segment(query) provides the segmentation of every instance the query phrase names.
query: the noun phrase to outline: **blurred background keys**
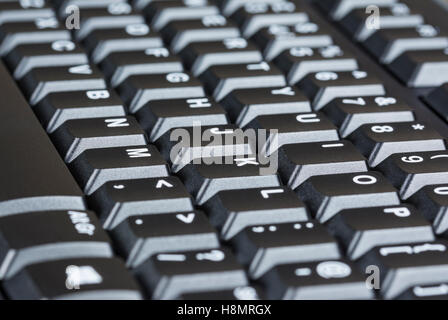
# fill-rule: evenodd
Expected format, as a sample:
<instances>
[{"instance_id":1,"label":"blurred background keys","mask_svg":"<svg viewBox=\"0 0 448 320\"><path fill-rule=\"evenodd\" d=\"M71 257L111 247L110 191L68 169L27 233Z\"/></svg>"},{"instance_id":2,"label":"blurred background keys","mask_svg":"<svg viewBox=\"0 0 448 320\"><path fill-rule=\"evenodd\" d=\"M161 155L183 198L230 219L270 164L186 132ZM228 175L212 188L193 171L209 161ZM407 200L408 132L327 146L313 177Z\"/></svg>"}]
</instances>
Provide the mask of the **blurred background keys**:
<instances>
[{"instance_id":1,"label":"blurred background keys","mask_svg":"<svg viewBox=\"0 0 448 320\"><path fill-rule=\"evenodd\" d=\"M223 240L229 240L244 228L251 225L265 225L277 223L298 222L309 220L308 214L305 207L296 194L289 189L284 187L276 188L262 188L242 190L234 190L220 191L203 205L209 214L210 222L219 229Z\"/></svg>"},{"instance_id":2,"label":"blurred background keys","mask_svg":"<svg viewBox=\"0 0 448 320\"><path fill-rule=\"evenodd\" d=\"M170 253L161 253L152 257L135 270L140 281L150 290L150 296L154 299L174 299L183 293L188 292L198 292L212 290L232 289L239 286L246 286L248 283L244 270L237 262L229 249L213 249L212 250L192 251L182 251Z\"/></svg>"},{"instance_id":3,"label":"blurred background keys","mask_svg":"<svg viewBox=\"0 0 448 320\"><path fill-rule=\"evenodd\" d=\"M46 262L35 264L28 266L11 279L4 282L4 288L10 298L21 300L45 300L49 299L56 300L138 300L143 298L135 281L125 267L122 261L116 258L81 258L79 259L69 259ZM30 290L22 290L24 285Z\"/></svg>"},{"instance_id":4,"label":"blurred background keys","mask_svg":"<svg viewBox=\"0 0 448 320\"><path fill-rule=\"evenodd\" d=\"M93 213L88 211L42 211L8 216L0 218L0 232L2 239L2 244L0 248L1 265L0 278L9 278L29 264L73 257L111 257L113 253L108 236L100 226L97 219ZM23 230L19 234L17 230Z\"/></svg>"},{"instance_id":5,"label":"blurred background keys","mask_svg":"<svg viewBox=\"0 0 448 320\"><path fill-rule=\"evenodd\" d=\"M309 207L312 213L321 223L325 223L334 216L344 209L360 208L390 205L398 205L400 201L396 190L379 172L370 172L360 173L337 174L311 177L296 190L297 194Z\"/></svg>"},{"instance_id":6,"label":"blurred background keys","mask_svg":"<svg viewBox=\"0 0 448 320\"><path fill-rule=\"evenodd\" d=\"M115 181L107 182L89 197L89 202L94 210L99 214L100 221L103 223L103 228L109 230L114 228L120 223L128 217L149 214L155 214L174 211L183 212L193 210L192 198L185 188L181 181L175 176L166 177Z\"/></svg>"},{"instance_id":7,"label":"blurred background keys","mask_svg":"<svg viewBox=\"0 0 448 320\"><path fill-rule=\"evenodd\" d=\"M436 240L431 226L425 219L422 214L413 207L408 205L343 210L330 221L328 225L331 231L342 243L346 251L347 256L352 260L357 260L374 247L384 245L397 245L405 243L413 243Z\"/></svg>"},{"instance_id":8,"label":"blurred background keys","mask_svg":"<svg viewBox=\"0 0 448 320\"><path fill-rule=\"evenodd\" d=\"M280 264L299 262L305 262L326 259L338 259L340 255L337 243L333 237L329 235L325 228L315 222L307 222L276 224L261 226L247 227L232 239L232 243L235 247L237 257L239 261L248 267L248 273L252 279L258 279L270 269Z\"/></svg>"},{"instance_id":9,"label":"blurred background keys","mask_svg":"<svg viewBox=\"0 0 448 320\"><path fill-rule=\"evenodd\" d=\"M120 251L127 259L127 265L133 269L142 263L151 256L161 252L171 252L189 250L202 250L219 248L219 241L214 229L210 224L206 216L199 211L181 213L168 213L149 215L144 215L128 218L115 228L112 232L112 236L118 244Z\"/></svg>"},{"instance_id":10,"label":"blurred background keys","mask_svg":"<svg viewBox=\"0 0 448 320\"><path fill-rule=\"evenodd\" d=\"M426 96L425 100L427 101L431 108L432 107L447 123L448 121L448 110L446 107L446 102L448 98L448 82L430 92L430 94Z\"/></svg>"},{"instance_id":11,"label":"blurred background keys","mask_svg":"<svg viewBox=\"0 0 448 320\"><path fill-rule=\"evenodd\" d=\"M332 260L307 263L299 263L280 265L273 268L261 278L261 282L268 288L268 299L297 300L329 300L352 299L361 300L374 299L374 292L366 287L365 278L357 269L355 265L344 259L342 260Z\"/></svg>"}]
</instances>

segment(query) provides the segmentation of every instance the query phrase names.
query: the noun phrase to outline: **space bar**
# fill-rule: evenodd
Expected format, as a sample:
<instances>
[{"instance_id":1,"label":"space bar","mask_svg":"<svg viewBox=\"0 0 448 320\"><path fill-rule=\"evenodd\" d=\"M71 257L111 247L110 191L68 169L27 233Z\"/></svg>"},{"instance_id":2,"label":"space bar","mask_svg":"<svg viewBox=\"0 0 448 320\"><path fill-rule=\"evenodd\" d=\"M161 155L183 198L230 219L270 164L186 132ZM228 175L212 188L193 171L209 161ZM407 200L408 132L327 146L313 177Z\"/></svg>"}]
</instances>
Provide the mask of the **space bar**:
<instances>
[{"instance_id":1,"label":"space bar","mask_svg":"<svg viewBox=\"0 0 448 320\"><path fill-rule=\"evenodd\" d=\"M33 211L58 210L85 210L85 202L81 191L62 160L19 89L2 62L0 62L0 85L1 89L0 107L0 217L8 215Z\"/></svg>"}]
</instances>

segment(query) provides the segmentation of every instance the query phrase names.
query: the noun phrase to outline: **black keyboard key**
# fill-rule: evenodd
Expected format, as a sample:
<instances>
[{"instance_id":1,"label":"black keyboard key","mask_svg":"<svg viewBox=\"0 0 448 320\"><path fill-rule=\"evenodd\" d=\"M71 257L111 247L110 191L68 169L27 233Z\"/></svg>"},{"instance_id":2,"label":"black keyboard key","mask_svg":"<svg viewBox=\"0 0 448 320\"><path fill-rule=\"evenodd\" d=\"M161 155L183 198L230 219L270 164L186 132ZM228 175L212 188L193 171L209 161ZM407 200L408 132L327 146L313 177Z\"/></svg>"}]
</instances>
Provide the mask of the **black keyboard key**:
<instances>
[{"instance_id":1,"label":"black keyboard key","mask_svg":"<svg viewBox=\"0 0 448 320\"><path fill-rule=\"evenodd\" d=\"M196 293L185 293L180 296L180 300L260 300L263 295L258 288L250 286L241 286L233 289L215 291L208 291Z\"/></svg>"},{"instance_id":2,"label":"black keyboard key","mask_svg":"<svg viewBox=\"0 0 448 320\"><path fill-rule=\"evenodd\" d=\"M448 82L436 89L430 92L430 94L426 96L426 100L433 109L442 117L448 122L448 108L446 108L446 104L448 100Z\"/></svg>"},{"instance_id":3,"label":"black keyboard key","mask_svg":"<svg viewBox=\"0 0 448 320\"><path fill-rule=\"evenodd\" d=\"M394 4L397 0L313 0L313 2L320 6L332 19L338 21L345 17L349 12L355 9L360 8L366 8L370 5L385 6Z\"/></svg>"},{"instance_id":4,"label":"black keyboard key","mask_svg":"<svg viewBox=\"0 0 448 320\"><path fill-rule=\"evenodd\" d=\"M397 299L400 300L448 300L448 286L445 282L441 284L436 284L421 286L414 286L408 289L401 294Z\"/></svg>"},{"instance_id":5,"label":"black keyboard key","mask_svg":"<svg viewBox=\"0 0 448 320\"><path fill-rule=\"evenodd\" d=\"M283 145L323 141L331 141L339 139L337 129L329 119L320 113L286 114L258 116L247 126L251 128L267 130L267 139L262 145L261 150L262 154L270 155Z\"/></svg>"},{"instance_id":6,"label":"black keyboard key","mask_svg":"<svg viewBox=\"0 0 448 320\"><path fill-rule=\"evenodd\" d=\"M374 292L366 287L365 278L362 274L358 272L355 265L348 261L344 260L330 260L308 263L296 263L277 266L264 275L260 280L268 289L267 294L269 299L298 300L365 300L374 298Z\"/></svg>"},{"instance_id":7,"label":"black keyboard key","mask_svg":"<svg viewBox=\"0 0 448 320\"><path fill-rule=\"evenodd\" d=\"M225 38L223 41L201 42L192 43L187 46L179 53L183 60L187 68L189 68L194 76L198 76L211 66L218 65L226 65L250 63L256 63L263 60L263 58L261 53L254 44L243 38L239 37L234 37L232 38Z\"/></svg>"},{"instance_id":8,"label":"black keyboard key","mask_svg":"<svg viewBox=\"0 0 448 320\"><path fill-rule=\"evenodd\" d=\"M213 196L220 191L229 190L236 190L252 188L259 188L278 187L281 183L279 178L273 168L266 164L262 163L256 156L236 156L228 157L202 158L200 163L195 164L194 162L187 165L178 173L185 183L187 189L190 193L195 198L198 205L202 205Z\"/></svg>"},{"instance_id":9,"label":"black keyboard key","mask_svg":"<svg viewBox=\"0 0 448 320\"><path fill-rule=\"evenodd\" d=\"M121 252L127 259L127 266L134 268L141 264L151 256L161 252L166 253L171 252L191 250L205 250L219 248L219 242L215 230L210 224L206 216L201 211L193 211L182 213L168 213L149 215L143 215L136 217L131 217L125 220L112 231L112 235L117 243Z\"/></svg>"},{"instance_id":10,"label":"black keyboard key","mask_svg":"<svg viewBox=\"0 0 448 320\"><path fill-rule=\"evenodd\" d=\"M55 0L54 3L55 7L58 11L59 16L64 17L74 12L68 8L71 6L75 6L80 9L103 8L108 8L112 4L117 4L122 3L127 1L125 0Z\"/></svg>"},{"instance_id":11,"label":"black keyboard key","mask_svg":"<svg viewBox=\"0 0 448 320\"><path fill-rule=\"evenodd\" d=\"M0 176L0 216L17 213L33 211L58 210L85 210L85 205L81 191L39 123L3 64L0 63L0 82L2 89L2 101L3 105L0 109L0 144L8 150L2 154Z\"/></svg>"},{"instance_id":12,"label":"black keyboard key","mask_svg":"<svg viewBox=\"0 0 448 320\"><path fill-rule=\"evenodd\" d=\"M315 176L310 178L296 190L299 196L309 207L313 215L322 223L326 222L342 210L346 209L365 208L379 206L398 205L400 202L396 189L379 173L370 171L365 173L336 174L323 176Z\"/></svg>"},{"instance_id":13,"label":"black keyboard key","mask_svg":"<svg viewBox=\"0 0 448 320\"><path fill-rule=\"evenodd\" d=\"M331 118L340 129L339 130L341 137L345 138L361 126L365 124L390 122L388 123L412 121L415 120L412 108L399 99L389 96L366 96L368 97L346 98L341 98L335 99L326 106L323 111L327 116Z\"/></svg>"},{"instance_id":14,"label":"black keyboard key","mask_svg":"<svg viewBox=\"0 0 448 320\"><path fill-rule=\"evenodd\" d=\"M426 185L435 184L441 184L448 183L448 151L435 151L433 152L427 152L405 153L395 154L391 156L378 167L389 179L397 188L400 188L400 195L402 199L407 199Z\"/></svg>"},{"instance_id":15,"label":"black keyboard key","mask_svg":"<svg viewBox=\"0 0 448 320\"><path fill-rule=\"evenodd\" d=\"M150 48L159 48L163 47L163 42L160 36L152 31L149 26L143 23L139 23L137 24L129 24L124 27L115 27L108 29L98 29L93 31L84 39L83 43L86 49L91 55L93 63L99 63L109 54L113 52L121 52L143 50Z\"/></svg>"},{"instance_id":16,"label":"black keyboard key","mask_svg":"<svg viewBox=\"0 0 448 320\"><path fill-rule=\"evenodd\" d=\"M35 68L22 77L20 83L25 93L29 99L31 105L35 105L50 93L57 92L64 92L84 90L91 90L106 89L106 84L102 75L95 66L88 64L81 64L81 65L54 67L49 67Z\"/></svg>"},{"instance_id":17,"label":"black keyboard key","mask_svg":"<svg viewBox=\"0 0 448 320\"><path fill-rule=\"evenodd\" d=\"M0 3L0 25L5 23L14 22L21 22L32 21L38 18L49 18L55 16L54 12L48 3L44 0L40 1L25 1L4 1Z\"/></svg>"},{"instance_id":18,"label":"black keyboard key","mask_svg":"<svg viewBox=\"0 0 448 320\"><path fill-rule=\"evenodd\" d=\"M204 208L208 211L211 223L220 230L221 238L227 241L248 226L273 224L278 223L309 221L308 214L305 207L296 194L287 188L282 187L276 188L262 188L242 190L231 190L219 192L204 204Z\"/></svg>"},{"instance_id":19,"label":"black keyboard key","mask_svg":"<svg viewBox=\"0 0 448 320\"><path fill-rule=\"evenodd\" d=\"M89 201L94 209L99 215L101 221L105 229L113 229L120 223L130 216L161 213L168 212L183 212L193 210L192 200L184 186L178 178L173 176L168 177L143 179L125 180L106 183L94 193L90 196Z\"/></svg>"},{"instance_id":20,"label":"black keyboard key","mask_svg":"<svg viewBox=\"0 0 448 320\"><path fill-rule=\"evenodd\" d=\"M90 32L97 29L105 29L117 27L125 27L132 24L140 24L145 22L143 17L138 13L132 9L131 5L125 2L119 2L117 3L111 3L105 8L89 8L83 9L80 13L80 28L75 30L75 37L77 41L81 41L87 37Z\"/></svg>"},{"instance_id":21,"label":"black keyboard key","mask_svg":"<svg viewBox=\"0 0 448 320\"><path fill-rule=\"evenodd\" d=\"M381 296L386 299L391 299L395 298L405 290L413 286L420 285L428 285L448 281L448 266L447 243L443 241L437 241L435 242L427 242L415 244L405 244L393 246L388 246L378 247L369 252L361 261L363 266L371 265L379 267L380 281L381 284L380 289Z\"/></svg>"},{"instance_id":22,"label":"black keyboard key","mask_svg":"<svg viewBox=\"0 0 448 320\"><path fill-rule=\"evenodd\" d=\"M388 123L363 125L352 134L349 137L363 154L369 158L369 166L375 167L391 155L402 152L418 152L440 150L445 150L445 144L440 134L427 124L419 122L411 122L403 123L399 123Z\"/></svg>"},{"instance_id":23,"label":"black keyboard key","mask_svg":"<svg viewBox=\"0 0 448 320\"><path fill-rule=\"evenodd\" d=\"M124 146L136 146L146 144L146 136L144 132L140 127L134 117L129 116L117 118L99 118L72 120L67 121L51 134L51 138L66 162L71 162L84 151L88 149L105 148Z\"/></svg>"},{"instance_id":24,"label":"black keyboard key","mask_svg":"<svg viewBox=\"0 0 448 320\"><path fill-rule=\"evenodd\" d=\"M397 58L389 65L389 69L395 73L408 87L418 88L425 87L437 87L448 81L448 49L446 48L442 50L407 51Z\"/></svg>"},{"instance_id":25,"label":"black keyboard key","mask_svg":"<svg viewBox=\"0 0 448 320\"><path fill-rule=\"evenodd\" d=\"M109 257L113 255L108 237L102 229L94 213L86 211L44 211L7 216L0 218L0 232L3 244L0 246L1 266L0 278L5 279L9 278L25 267L30 264L60 259L76 257Z\"/></svg>"},{"instance_id":26,"label":"black keyboard key","mask_svg":"<svg viewBox=\"0 0 448 320\"><path fill-rule=\"evenodd\" d=\"M402 206L381 207L357 209L343 210L330 221L329 227L343 245L346 251L347 256L352 260L357 260L374 247L384 245L396 245L406 243L414 243L428 241L430 242L435 240L431 225L425 219L422 214L413 207L409 205L400 205Z\"/></svg>"},{"instance_id":27,"label":"black keyboard key","mask_svg":"<svg viewBox=\"0 0 448 320\"><path fill-rule=\"evenodd\" d=\"M68 120L92 118L115 117L125 116L126 112L119 97L115 92L105 89L100 90L79 91L67 92L58 92L49 94L35 106L34 110L47 132L52 133Z\"/></svg>"},{"instance_id":28,"label":"black keyboard key","mask_svg":"<svg viewBox=\"0 0 448 320\"><path fill-rule=\"evenodd\" d=\"M295 113L312 112L311 107L307 98L297 89L288 86L288 87L248 89L236 90L232 91L229 95L220 102L225 107L229 114L230 119L235 122L238 126L243 127L258 116L265 115L271 115L289 113Z\"/></svg>"},{"instance_id":29,"label":"black keyboard key","mask_svg":"<svg viewBox=\"0 0 448 320\"><path fill-rule=\"evenodd\" d=\"M380 80L366 72L360 70L356 70L351 72L340 72L324 71L307 75L303 80L298 83L299 88L309 97L315 110L319 110L321 109L334 99L344 97L353 97L383 95L386 93L383 85Z\"/></svg>"},{"instance_id":30,"label":"black keyboard key","mask_svg":"<svg viewBox=\"0 0 448 320\"><path fill-rule=\"evenodd\" d=\"M136 116L143 128L148 134L150 141L155 141L168 131L174 128L181 127L192 127L197 122L203 126L224 125L228 123L226 112L221 106L207 97L197 97L193 98L185 99L161 100L153 101L148 105L140 109Z\"/></svg>"},{"instance_id":31,"label":"black keyboard key","mask_svg":"<svg viewBox=\"0 0 448 320\"><path fill-rule=\"evenodd\" d=\"M337 173L341 173L364 172L368 170L366 160L352 144L348 141L327 141L325 142L294 144L285 145L279 149L279 172L283 180L291 189L295 189L309 178L318 175L327 175Z\"/></svg>"},{"instance_id":32,"label":"black keyboard key","mask_svg":"<svg viewBox=\"0 0 448 320\"><path fill-rule=\"evenodd\" d=\"M214 15L219 14L218 8L212 4L210 0L188 1L173 0L175 1L151 1L144 11L147 19L153 28L158 31L165 27L169 23L173 21L181 21L201 19L203 17L209 15Z\"/></svg>"},{"instance_id":33,"label":"black keyboard key","mask_svg":"<svg viewBox=\"0 0 448 320\"><path fill-rule=\"evenodd\" d=\"M408 28L383 30L379 30L363 42L364 46L376 57L384 64L389 64L403 53L407 51L424 50L445 49L448 45L448 33L440 31L438 27L426 24L422 24L414 28Z\"/></svg>"},{"instance_id":34,"label":"black keyboard key","mask_svg":"<svg viewBox=\"0 0 448 320\"><path fill-rule=\"evenodd\" d=\"M159 55L159 51L158 48L150 48L145 51L114 52L110 54L101 62L100 67L108 80L112 87L117 87L128 77L134 75L139 75L162 74L174 72L183 72L183 67L179 58L168 54Z\"/></svg>"},{"instance_id":35,"label":"black keyboard key","mask_svg":"<svg viewBox=\"0 0 448 320\"><path fill-rule=\"evenodd\" d=\"M443 185L429 185L424 187L412 197L409 200L415 204L420 210L428 221L432 223L434 230L435 234L444 234L448 229L448 183Z\"/></svg>"},{"instance_id":36,"label":"black keyboard key","mask_svg":"<svg viewBox=\"0 0 448 320\"><path fill-rule=\"evenodd\" d=\"M118 88L118 91L123 100L128 104L130 112L134 113L136 112L147 103L154 100L163 100L183 98L191 98L203 96L205 95L203 88L198 80L194 78L189 74L184 72L176 72L157 75L137 75L128 77Z\"/></svg>"},{"instance_id":37,"label":"black keyboard key","mask_svg":"<svg viewBox=\"0 0 448 320\"><path fill-rule=\"evenodd\" d=\"M218 3L220 9L226 16L230 16L232 14L237 10L242 7L244 7L247 3L247 1L241 0L219 0L215 1ZM254 5L257 5L267 3L274 4L280 2L276 0L251 0L250 3Z\"/></svg>"},{"instance_id":38,"label":"black keyboard key","mask_svg":"<svg viewBox=\"0 0 448 320\"><path fill-rule=\"evenodd\" d=\"M308 47L304 46L300 47L294 47L281 53L273 62L283 71L287 74L287 79L289 84L293 85L299 82L307 75L311 73L322 72L328 72L353 71L358 69L358 62L352 54L348 53L337 45L332 45L316 48Z\"/></svg>"},{"instance_id":39,"label":"black keyboard key","mask_svg":"<svg viewBox=\"0 0 448 320\"><path fill-rule=\"evenodd\" d=\"M210 94L213 94L214 99L218 101L222 100L228 94L232 91L238 89L262 88L269 87L281 87L286 85L285 79L282 73L274 66L264 61L257 63L213 66L203 73L200 78L203 81L206 88Z\"/></svg>"},{"instance_id":40,"label":"black keyboard key","mask_svg":"<svg viewBox=\"0 0 448 320\"><path fill-rule=\"evenodd\" d=\"M23 44L51 43L57 40L71 40L70 31L65 28L65 26L60 25L56 17L48 17L46 18L38 18L31 22L24 22L6 23L0 26L0 55L4 56L17 46Z\"/></svg>"},{"instance_id":41,"label":"black keyboard key","mask_svg":"<svg viewBox=\"0 0 448 320\"><path fill-rule=\"evenodd\" d=\"M304 12L302 7L298 6L293 2L288 1L268 2L255 3L250 1L243 6L243 7L239 9L231 16L236 21L242 30L242 34L246 38L253 36L256 32L262 28L275 24L292 25L303 23L308 21L308 15Z\"/></svg>"},{"instance_id":42,"label":"black keyboard key","mask_svg":"<svg viewBox=\"0 0 448 320\"><path fill-rule=\"evenodd\" d=\"M251 278L256 279L260 278L264 274L272 268L280 264L315 261L325 259L338 259L340 255L337 243L333 237L328 233L324 227L314 222L293 223L275 224L263 226L247 227L232 239L232 243L235 247L237 259L242 263L248 267L248 272Z\"/></svg>"},{"instance_id":43,"label":"black keyboard key","mask_svg":"<svg viewBox=\"0 0 448 320\"><path fill-rule=\"evenodd\" d=\"M73 42L69 40L58 40L51 43L35 44L21 45L12 50L5 58L6 63L9 65L10 69L14 70L13 75L16 80L20 79L33 68L44 67L66 66L75 65L87 64L88 60L87 56L82 49Z\"/></svg>"},{"instance_id":44,"label":"black keyboard key","mask_svg":"<svg viewBox=\"0 0 448 320\"><path fill-rule=\"evenodd\" d=\"M223 15L206 15L201 20L179 21L170 22L161 32L166 42L170 44L171 51L177 54L188 45L195 42L208 42L224 40L230 38L235 38L240 36L240 31L232 22L227 20Z\"/></svg>"},{"instance_id":45,"label":"black keyboard key","mask_svg":"<svg viewBox=\"0 0 448 320\"><path fill-rule=\"evenodd\" d=\"M169 172L168 165L154 146L144 146L133 146L93 149L87 150L80 154L70 165L70 166L85 194L90 195L106 182L116 180L114 181L133 179L151 178L168 176Z\"/></svg>"},{"instance_id":46,"label":"black keyboard key","mask_svg":"<svg viewBox=\"0 0 448 320\"><path fill-rule=\"evenodd\" d=\"M137 285L134 280L126 269L122 261L116 258L107 259L101 258L84 258L80 259L72 259L60 260L35 264L28 266L14 277L4 282L4 288L10 298L21 300L137 300L142 299L142 296ZM24 291L24 287L29 289Z\"/></svg>"},{"instance_id":47,"label":"black keyboard key","mask_svg":"<svg viewBox=\"0 0 448 320\"><path fill-rule=\"evenodd\" d=\"M138 279L141 281L151 295L153 299L173 299L186 292L200 292L212 290L217 290L232 289L235 287L247 285L247 279L244 270L237 262L230 250L224 249L211 249L213 250L191 251L171 253L161 253L152 257L136 269Z\"/></svg>"}]
</instances>

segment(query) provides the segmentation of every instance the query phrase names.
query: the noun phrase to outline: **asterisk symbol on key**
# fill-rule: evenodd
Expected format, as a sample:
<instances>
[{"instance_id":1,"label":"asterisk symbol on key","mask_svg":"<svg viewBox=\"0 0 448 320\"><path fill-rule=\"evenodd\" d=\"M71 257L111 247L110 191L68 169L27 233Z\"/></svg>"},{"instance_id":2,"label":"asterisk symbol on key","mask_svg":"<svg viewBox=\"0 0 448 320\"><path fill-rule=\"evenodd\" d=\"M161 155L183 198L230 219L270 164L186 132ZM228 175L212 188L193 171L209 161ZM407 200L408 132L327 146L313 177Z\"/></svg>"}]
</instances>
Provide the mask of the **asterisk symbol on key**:
<instances>
[{"instance_id":1,"label":"asterisk symbol on key","mask_svg":"<svg viewBox=\"0 0 448 320\"><path fill-rule=\"evenodd\" d=\"M413 129L416 130L422 130L426 127L423 125L419 124L416 124L412 125Z\"/></svg>"}]
</instances>

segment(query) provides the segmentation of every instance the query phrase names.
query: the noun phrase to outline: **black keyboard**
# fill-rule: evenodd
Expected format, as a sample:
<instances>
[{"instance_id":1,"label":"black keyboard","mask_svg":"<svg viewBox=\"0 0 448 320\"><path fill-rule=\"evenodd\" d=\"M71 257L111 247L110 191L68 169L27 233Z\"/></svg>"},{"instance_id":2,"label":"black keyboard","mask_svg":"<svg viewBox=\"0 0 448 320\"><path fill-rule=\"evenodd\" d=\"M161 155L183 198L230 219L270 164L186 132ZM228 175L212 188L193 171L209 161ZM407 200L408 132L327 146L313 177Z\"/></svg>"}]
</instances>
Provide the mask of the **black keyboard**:
<instances>
[{"instance_id":1,"label":"black keyboard","mask_svg":"<svg viewBox=\"0 0 448 320\"><path fill-rule=\"evenodd\" d=\"M0 299L224 299L229 300L290 299L448 299L448 12L439 1L421 0L131 0L0 0L0 216Z\"/></svg>"}]
</instances>

